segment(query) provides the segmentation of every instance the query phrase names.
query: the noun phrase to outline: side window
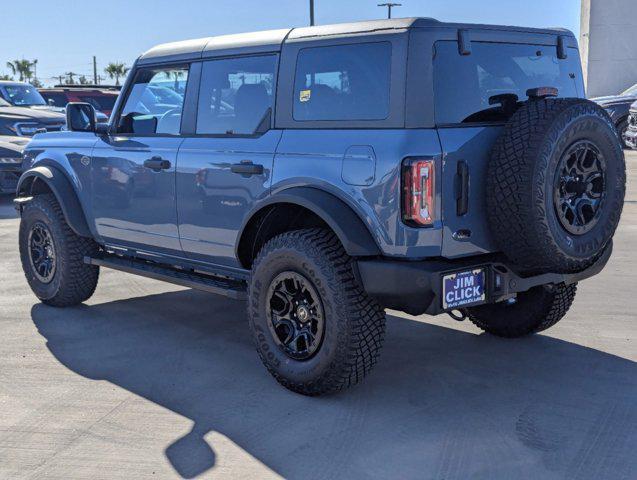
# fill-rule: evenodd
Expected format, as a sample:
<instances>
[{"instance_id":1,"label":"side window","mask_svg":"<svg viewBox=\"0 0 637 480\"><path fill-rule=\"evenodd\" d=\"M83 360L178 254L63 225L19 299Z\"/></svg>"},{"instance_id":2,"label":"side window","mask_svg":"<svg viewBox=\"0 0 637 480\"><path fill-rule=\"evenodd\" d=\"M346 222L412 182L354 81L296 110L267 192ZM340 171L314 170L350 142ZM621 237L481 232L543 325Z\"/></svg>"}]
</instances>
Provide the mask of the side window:
<instances>
[{"instance_id":1,"label":"side window","mask_svg":"<svg viewBox=\"0 0 637 480\"><path fill-rule=\"evenodd\" d=\"M391 43L387 42L306 48L301 50L298 55L295 79L293 116L296 121L325 120L331 121L348 120L381 120L388 117L390 104Z\"/></svg>"},{"instance_id":2,"label":"side window","mask_svg":"<svg viewBox=\"0 0 637 480\"><path fill-rule=\"evenodd\" d=\"M67 96L63 93L50 92L46 92L42 94L48 104L57 107L66 107L68 101Z\"/></svg>"},{"instance_id":3,"label":"side window","mask_svg":"<svg viewBox=\"0 0 637 480\"><path fill-rule=\"evenodd\" d=\"M178 135L180 131L181 119L184 100L185 88L188 76L188 67L172 67L165 69L140 69L136 74L118 122L118 132L134 134L165 134Z\"/></svg>"},{"instance_id":4,"label":"side window","mask_svg":"<svg viewBox=\"0 0 637 480\"><path fill-rule=\"evenodd\" d=\"M272 55L206 61L203 65L200 88L196 132L198 134L218 134L222 135L255 134L261 126L269 125L273 102L276 64L277 57Z\"/></svg>"}]
</instances>

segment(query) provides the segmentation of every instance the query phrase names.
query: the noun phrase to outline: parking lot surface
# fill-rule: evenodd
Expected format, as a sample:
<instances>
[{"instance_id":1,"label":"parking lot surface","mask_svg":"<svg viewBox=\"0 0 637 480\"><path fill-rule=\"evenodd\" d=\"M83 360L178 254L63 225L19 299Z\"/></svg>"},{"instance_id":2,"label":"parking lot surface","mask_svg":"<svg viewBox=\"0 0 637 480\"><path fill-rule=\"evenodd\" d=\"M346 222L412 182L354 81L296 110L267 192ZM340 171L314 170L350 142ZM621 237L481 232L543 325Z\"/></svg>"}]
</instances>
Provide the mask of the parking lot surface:
<instances>
[{"instance_id":1,"label":"parking lot surface","mask_svg":"<svg viewBox=\"0 0 637 480\"><path fill-rule=\"evenodd\" d=\"M379 365L362 385L335 396L309 399L284 390L264 370L251 343L242 303L104 269L95 296L83 306L62 310L38 304L21 272L17 246L18 220L8 197L0 199L0 479L6 479L297 478L559 479L637 479L637 155L630 153L628 195L611 262L601 275L582 283L573 309L560 324L538 337L505 341L485 335L469 323L456 323L448 317L412 317L390 311L386 341Z\"/></svg>"}]
</instances>

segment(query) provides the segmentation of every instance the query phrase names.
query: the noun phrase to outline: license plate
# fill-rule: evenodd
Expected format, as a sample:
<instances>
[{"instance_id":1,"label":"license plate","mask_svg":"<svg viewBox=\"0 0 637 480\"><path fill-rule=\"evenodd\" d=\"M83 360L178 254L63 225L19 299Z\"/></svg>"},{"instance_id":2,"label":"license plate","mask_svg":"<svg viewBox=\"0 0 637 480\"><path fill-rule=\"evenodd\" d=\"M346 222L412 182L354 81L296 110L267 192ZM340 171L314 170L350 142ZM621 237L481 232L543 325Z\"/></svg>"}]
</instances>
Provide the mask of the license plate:
<instances>
[{"instance_id":1,"label":"license plate","mask_svg":"<svg viewBox=\"0 0 637 480\"><path fill-rule=\"evenodd\" d=\"M443 276L443 310L448 310L467 307L485 302L486 298L485 285L485 269L476 269L467 271L457 272Z\"/></svg>"}]
</instances>

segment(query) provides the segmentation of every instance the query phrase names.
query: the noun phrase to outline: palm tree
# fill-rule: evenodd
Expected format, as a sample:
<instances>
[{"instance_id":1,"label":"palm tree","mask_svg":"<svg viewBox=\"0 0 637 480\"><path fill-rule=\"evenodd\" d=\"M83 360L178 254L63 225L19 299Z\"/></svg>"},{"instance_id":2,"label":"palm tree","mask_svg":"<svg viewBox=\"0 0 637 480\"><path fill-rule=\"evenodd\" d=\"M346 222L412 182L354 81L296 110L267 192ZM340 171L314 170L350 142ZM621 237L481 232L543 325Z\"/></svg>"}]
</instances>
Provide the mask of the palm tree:
<instances>
[{"instance_id":1,"label":"palm tree","mask_svg":"<svg viewBox=\"0 0 637 480\"><path fill-rule=\"evenodd\" d=\"M33 62L23 59L21 60L15 60L11 62L7 62L7 66L11 71L13 75L18 75L20 81L24 81L28 80L33 77L33 72L32 68L37 62L37 60Z\"/></svg>"},{"instance_id":2,"label":"palm tree","mask_svg":"<svg viewBox=\"0 0 637 480\"><path fill-rule=\"evenodd\" d=\"M74 78L77 74L75 72L69 71L70 72L66 72L65 74L67 78L67 82L66 83L71 85L75 84L75 82Z\"/></svg>"},{"instance_id":3,"label":"palm tree","mask_svg":"<svg viewBox=\"0 0 637 480\"><path fill-rule=\"evenodd\" d=\"M104 70L105 72L110 78L115 80L116 85L119 85L119 78L125 76L129 69L124 63L120 62L110 62Z\"/></svg>"}]
</instances>

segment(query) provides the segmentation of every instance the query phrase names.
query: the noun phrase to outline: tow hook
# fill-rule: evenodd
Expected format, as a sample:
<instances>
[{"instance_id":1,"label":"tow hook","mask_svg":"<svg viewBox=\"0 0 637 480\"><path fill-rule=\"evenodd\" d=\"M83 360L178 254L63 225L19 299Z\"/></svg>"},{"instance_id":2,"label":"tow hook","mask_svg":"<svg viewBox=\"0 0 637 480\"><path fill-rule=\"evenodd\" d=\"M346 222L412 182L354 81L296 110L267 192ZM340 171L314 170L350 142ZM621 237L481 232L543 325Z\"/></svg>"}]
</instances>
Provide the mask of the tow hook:
<instances>
[{"instance_id":1,"label":"tow hook","mask_svg":"<svg viewBox=\"0 0 637 480\"><path fill-rule=\"evenodd\" d=\"M462 310L453 310L448 312L447 312L450 317L456 321L461 322L462 322L467 319L466 311Z\"/></svg>"}]
</instances>

